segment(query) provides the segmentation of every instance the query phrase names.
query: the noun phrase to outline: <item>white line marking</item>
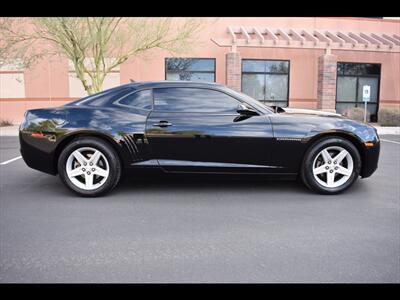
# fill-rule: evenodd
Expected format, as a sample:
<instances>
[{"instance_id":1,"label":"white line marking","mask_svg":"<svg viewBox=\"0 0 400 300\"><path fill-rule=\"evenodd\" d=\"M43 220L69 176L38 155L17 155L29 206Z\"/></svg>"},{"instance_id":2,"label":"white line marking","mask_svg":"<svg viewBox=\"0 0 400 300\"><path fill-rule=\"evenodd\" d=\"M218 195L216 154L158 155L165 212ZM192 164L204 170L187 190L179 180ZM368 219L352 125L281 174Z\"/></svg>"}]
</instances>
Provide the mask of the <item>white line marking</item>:
<instances>
[{"instance_id":1,"label":"white line marking","mask_svg":"<svg viewBox=\"0 0 400 300\"><path fill-rule=\"evenodd\" d=\"M392 143L399 144L400 146L400 142L383 139L379 139L382 141Z\"/></svg>"},{"instance_id":2,"label":"white line marking","mask_svg":"<svg viewBox=\"0 0 400 300\"><path fill-rule=\"evenodd\" d=\"M1 165L5 165L17 160L23 157L21 156L16 157L14 158L1 163L0 164Z\"/></svg>"}]
</instances>

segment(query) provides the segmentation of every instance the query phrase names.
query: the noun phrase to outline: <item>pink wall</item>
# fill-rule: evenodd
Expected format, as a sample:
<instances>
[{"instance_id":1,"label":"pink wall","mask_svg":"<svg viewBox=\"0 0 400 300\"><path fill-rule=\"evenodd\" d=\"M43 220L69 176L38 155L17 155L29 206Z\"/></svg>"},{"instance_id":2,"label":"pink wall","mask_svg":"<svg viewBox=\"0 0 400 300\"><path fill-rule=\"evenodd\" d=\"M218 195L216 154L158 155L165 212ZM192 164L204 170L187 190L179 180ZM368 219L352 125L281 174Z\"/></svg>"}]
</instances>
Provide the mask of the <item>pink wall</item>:
<instances>
[{"instance_id":1,"label":"pink wall","mask_svg":"<svg viewBox=\"0 0 400 300\"><path fill-rule=\"evenodd\" d=\"M31 109L49 107L54 107L58 106L63 105L72 100L72 99L68 98L60 99L53 99L52 101L46 100L42 101L34 98L18 99L11 99L9 98L5 99L0 99L0 119L7 120L12 120L16 125L21 121L26 110Z\"/></svg>"},{"instance_id":2,"label":"pink wall","mask_svg":"<svg viewBox=\"0 0 400 300\"><path fill-rule=\"evenodd\" d=\"M178 56L212 58L216 58L216 82L226 84L226 54L230 51L230 47L218 47L210 38L228 38L227 25L239 26L267 26L271 28L297 28L306 29L333 30L395 33L400 35L400 20L378 20L359 18L280 18L204 18L205 24L197 42L193 53ZM37 107L56 106L71 100L69 93L68 72L67 60L55 57L50 60L43 60L31 70L25 70L25 99L0 99L0 118L12 120L16 123L20 122L26 109ZM277 59L290 60L289 106L296 107L317 108L317 83L318 57L323 54L325 50L311 49L273 48L261 48L239 47L238 51L242 58ZM400 106L400 53L371 52L332 50L332 54L338 55L338 61L361 62L382 63L380 95L380 106ZM154 50L145 56L132 59L120 66L120 78L121 84L128 83L131 78L135 80L165 80L165 57L172 57L168 52L158 50ZM182 17L176 19L183 21Z\"/></svg>"},{"instance_id":3,"label":"pink wall","mask_svg":"<svg viewBox=\"0 0 400 300\"><path fill-rule=\"evenodd\" d=\"M58 98L62 97L66 98L69 97L68 74L68 60L57 57L52 57L52 58L40 61L32 68L24 71L25 81L25 94L27 98Z\"/></svg>"}]
</instances>

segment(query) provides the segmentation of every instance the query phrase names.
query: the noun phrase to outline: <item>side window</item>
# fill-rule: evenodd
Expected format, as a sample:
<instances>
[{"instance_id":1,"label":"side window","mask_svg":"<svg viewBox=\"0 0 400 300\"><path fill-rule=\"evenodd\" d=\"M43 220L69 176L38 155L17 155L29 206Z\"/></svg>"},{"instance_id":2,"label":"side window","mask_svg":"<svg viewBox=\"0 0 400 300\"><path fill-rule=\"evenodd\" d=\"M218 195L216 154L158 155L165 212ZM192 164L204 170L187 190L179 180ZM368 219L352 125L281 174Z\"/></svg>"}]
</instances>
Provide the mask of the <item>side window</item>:
<instances>
[{"instance_id":1,"label":"side window","mask_svg":"<svg viewBox=\"0 0 400 300\"><path fill-rule=\"evenodd\" d=\"M120 104L134 107L148 110L152 109L152 93L150 89L146 90L144 90L133 93L130 94L119 100L118 103Z\"/></svg>"},{"instance_id":2,"label":"side window","mask_svg":"<svg viewBox=\"0 0 400 300\"><path fill-rule=\"evenodd\" d=\"M154 89L154 95L155 109L160 111L183 112L198 112L221 113L236 113L237 107L240 102L237 100L222 92L214 90L199 88L162 88L160 89Z\"/></svg>"}]
</instances>

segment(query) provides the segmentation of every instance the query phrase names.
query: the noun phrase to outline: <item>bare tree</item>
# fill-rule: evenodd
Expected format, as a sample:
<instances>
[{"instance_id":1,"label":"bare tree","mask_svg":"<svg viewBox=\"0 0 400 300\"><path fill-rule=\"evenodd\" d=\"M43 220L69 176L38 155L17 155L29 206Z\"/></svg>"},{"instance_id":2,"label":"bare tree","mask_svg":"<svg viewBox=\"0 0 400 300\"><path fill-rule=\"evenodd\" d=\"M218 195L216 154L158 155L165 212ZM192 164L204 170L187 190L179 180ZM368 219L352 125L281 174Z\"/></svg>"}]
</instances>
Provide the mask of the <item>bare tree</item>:
<instances>
[{"instance_id":1,"label":"bare tree","mask_svg":"<svg viewBox=\"0 0 400 300\"><path fill-rule=\"evenodd\" d=\"M152 49L163 49L173 54L184 53L193 50L197 35L203 23L200 18L192 18L176 21L171 18L134 18L112 17L42 17L29 19L25 18L0 18L0 39L5 49L0 57L11 58L20 57L24 64L28 65L47 55L63 55L70 60L78 77L87 93L91 94L102 90L103 83L107 74L132 57L147 53ZM30 20L33 26L29 32L23 24ZM37 45L45 42L48 47L37 47Z\"/></svg>"},{"instance_id":2,"label":"bare tree","mask_svg":"<svg viewBox=\"0 0 400 300\"><path fill-rule=\"evenodd\" d=\"M45 51L35 51L35 47L32 47L34 40L24 32L24 18L0 17L0 67L7 64L11 61L19 63L19 67L29 67L42 57Z\"/></svg>"}]
</instances>

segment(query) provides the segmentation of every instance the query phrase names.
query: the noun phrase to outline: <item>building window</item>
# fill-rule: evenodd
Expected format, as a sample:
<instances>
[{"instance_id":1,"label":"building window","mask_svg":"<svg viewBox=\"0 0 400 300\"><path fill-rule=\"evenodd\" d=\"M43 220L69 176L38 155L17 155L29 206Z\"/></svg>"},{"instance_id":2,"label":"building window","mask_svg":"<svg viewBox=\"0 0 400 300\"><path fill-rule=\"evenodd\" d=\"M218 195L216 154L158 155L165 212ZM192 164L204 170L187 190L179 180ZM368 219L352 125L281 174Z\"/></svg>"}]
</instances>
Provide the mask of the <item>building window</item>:
<instances>
[{"instance_id":1,"label":"building window","mask_svg":"<svg viewBox=\"0 0 400 300\"><path fill-rule=\"evenodd\" d=\"M242 62L242 92L243 92L252 97L269 105L276 105L284 107L288 106L288 93L289 71L289 61L275 60L254 60L244 59Z\"/></svg>"},{"instance_id":2,"label":"building window","mask_svg":"<svg viewBox=\"0 0 400 300\"><path fill-rule=\"evenodd\" d=\"M336 104L336 109L338 113L344 113L345 111L354 107L364 107L363 96L363 85L370 85L370 100L367 105L367 119L372 122L377 122L377 116L379 97L380 70L381 68L380 64L358 63L349 63L339 62L337 65L337 81Z\"/></svg>"},{"instance_id":3,"label":"building window","mask_svg":"<svg viewBox=\"0 0 400 300\"><path fill-rule=\"evenodd\" d=\"M215 59L197 58L166 58L165 60L166 80L179 80L196 81L200 81L215 82Z\"/></svg>"},{"instance_id":4,"label":"building window","mask_svg":"<svg viewBox=\"0 0 400 300\"><path fill-rule=\"evenodd\" d=\"M69 61L69 93L70 97L76 98L80 98L88 95L83 86L79 78L77 78L74 66L72 62L73 61ZM120 85L120 70L118 65L109 73L106 76L103 83L103 90L115 87ZM85 58L85 64L88 69L92 71L96 69L95 68L93 58ZM85 78L89 84L91 84L91 80L89 75L85 73ZM112 59L108 58L105 61L106 65L112 63Z\"/></svg>"},{"instance_id":5,"label":"building window","mask_svg":"<svg viewBox=\"0 0 400 300\"><path fill-rule=\"evenodd\" d=\"M19 60L9 60L7 61L0 61L0 98L25 98L25 87L23 66Z\"/></svg>"}]
</instances>

